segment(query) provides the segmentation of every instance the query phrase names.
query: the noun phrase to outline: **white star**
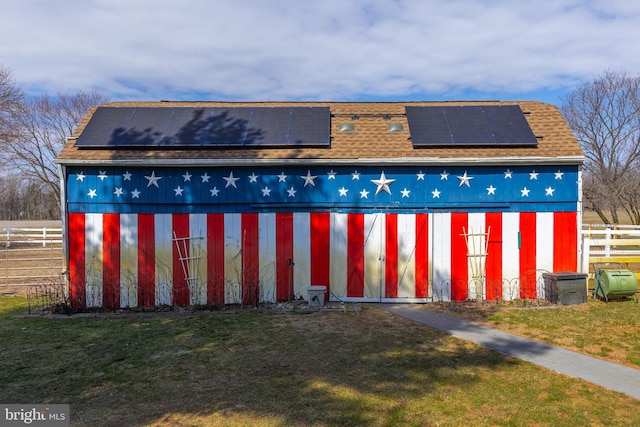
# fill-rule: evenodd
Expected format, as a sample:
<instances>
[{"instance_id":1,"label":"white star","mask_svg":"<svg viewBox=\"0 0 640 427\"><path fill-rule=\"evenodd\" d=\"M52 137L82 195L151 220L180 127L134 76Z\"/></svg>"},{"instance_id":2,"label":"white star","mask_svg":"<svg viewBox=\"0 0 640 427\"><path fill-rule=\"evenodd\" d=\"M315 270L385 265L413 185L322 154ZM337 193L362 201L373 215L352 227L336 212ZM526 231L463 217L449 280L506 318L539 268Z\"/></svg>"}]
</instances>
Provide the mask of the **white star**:
<instances>
[{"instance_id":1,"label":"white star","mask_svg":"<svg viewBox=\"0 0 640 427\"><path fill-rule=\"evenodd\" d=\"M97 197L97 194L96 189L90 189L86 196L89 196L92 200L95 197Z\"/></svg>"},{"instance_id":2,"label":"white star","mask_svg":"<svg viewBox=\"0 0 640 427\"><path fill-rule=\"evenodd\" d=\"M384 172L382 170L380 178L376 180L371 180L371 182L377 185L376 195L383 191L387 192L388 194L392 194L391 193L389 185L396 181L394 180L396 179L387 179Z\"/></svg>"},{"instance_id":3,"label":"white star","mask_svg":"<svg viewBox=\"0 0 640 427\"><path fill-rule=\"evenodd\" d=\"M553 175L555 175L555 179L558 180L562 180L563 178L564 172L562 172L559 170Z\"/></svg>"},{"instance_id":4,"label":"white star","mask_svg":"<svg viewBox=\"0 0 640 427\"><path fill-rule=\"evenodd\" d=\"M356 170L351 174L352 176L352 180L359 180L360 178L360 173Z\"/></svg>"},{"instance_id":5,"label":"white star","mask_svg":"<svg viewBox=\"0 0 640 427\"><path fill-rule=\"evenodd\" d=\"M191 179L192 175L187 171L184 175L182 175L185 182L187 181L191 181Z\"/></svg>"},{"instance_id":6,"label":"white star","mask_svg":"<svg viewBox=\"0 0 640 427\"><path fill-rule=\"evenodd\" d=\"M132 174L127 171L123 174L124 180L125 181L131 181Z\"/></svg>"},{"instance_id":7,"label":"white star","mask_svg":"<svg viewBox=\"0 0 640 427\"><path fill-rule=\"evenodd\" d=\"M116 187L114 193L112 193L118 197L119 197L123 195L123 191L122 187Z\"/></svg>"},{"instance_id":8,"label":"white star","mask_svg":"<svg viewBox=\"0 0 640 427\"><path fill-rule=\"evenodd\" d=\"M252 174L248 176L250 184L251 183L257 183L257 180L260 175L256 175L253 171Z\"/></svg>"},{"instance_id":9,"label":"white star","mask_svg":"<svg viewBox=\"0 0 640 427\"><path fill-rule=\"evenodd\" d=\"M368 198L369 191L368 191L365 189L363 189L360 193L360 197L365 199L369 199Z\"/></svg>"},{"instance_id":10,"label":"white star","mask_svg":"<svg viewBox=\"0 0 640 427\"><path fill-rule=\"evenodd\" d=\"M333 180L331 179L335 180L335 177L337 173L334 171L332 170L327 173L328 177L328 180Z\"/></svg>"},{"instance_id":11,"label":"white star","mask_svg":"<svg viewBox=\"0 0 640 427\"><path fill-rule=\"evenodd\" d=\"M296 191L293 186L292 188L291 186L291 188L287 190L288 196L289 197L293 197L295 198Z\"/></svg>"},{"instance_id":12,"label":"white star","mask_svg":"<svg viewBox=\"0 0 640 427\"><path fill-rule=\"evenodd\" d=\"M99 173L98 178L102 181L107 178L106 171L99 171Z\"/></svg>"},{"instance_id":13,"label":"white star","mask_svg":"<svg viewBox=\"0 0 640 427\"><path fill-rule=\"evenodd\" d=\"M457 177L460 181L459 187L465 185L470 188L470 180L474 179L474 177L471 177L467 175L467 171L466 170L462 176L457 176Z\"/></svg>"},{"instance_id":14,"label":"white star","mask_svg":"<svg viewBox=\"0 0 640 427\"><path fill-rule=\"evenodd\" d=\"M271 190L266 186L262 189L261 190L263 197L270 196L270 194Z\"/></svg>"},{"instance_id":15,"label":"white star","mask_svg":"<svg viewBox=\"0 0 640 427\"><path fill-rule=\"evenodd\" d=\"M139 197L141 193L141 192L137 190L137 188L133 190L131 194L132 194L132 199L136 198L140 198Z\"/></svg>"},{"instance_id":16,"label":"white star","mask_svg":"<svg viewBox=\"0 0 640 427\"><path fill-rule=\"evenodd\" d=\"M408 190L405 188L401 191L402 195L402 198L407 197L408 199L410 192L410 190Z\"/></svg>"},{"instance_id":17,"label":"white star","mask_svg":"<svg viewBox=\"0 0 640 427\"><path fill-rule=\"evenodd\" d=\"M345 196L346 198L348 190L349 189L347 189L343 187L342 187L337 191L339 191L339 195L340 197Z\"/></svg>"},{"instance_id":18,"label":"white star","mask_svg":"<svg viewBox=\"0 0 640 427\"><path fill-rule=\"evenodd\" d=\"M432 198L440 198L440 195L441 193L437 188L431 192L432 194Z\"/></svg>"},{"instance_id":19,"label":"white star","mask_svg":"<svg viewBox=\"0 0 640 427\"><path fill-rule=\"evenodd\" d=\"M425 172L424 174L422 170L421 170L416 174L417 176L417 180L424 180L425 176Z\"/></svg>"},{"instance_id":20,"label":"white star","mask_svg":"<svg viewBox=\"0 0 640 427\"><path fill-rule=\"evenodd\" d=\"M537 180L538 178L539 173L534 170L530 173L529 172L530 178L530 180Z\"/></svg>"},{"instance_id":21,"label":"white star","mask_svg":"<svg viewBox=\"0 0 640 427\"><path fill-rule=\"evenodd\" d=\"M439 179L444 180L448 180L449 173L445 170L440 174L440 176L441 178Z\"/></svg>"},{"instance_id":22,"label":"white star","mask_svg":"<svg viewBox=\"0 0 640 427\"><path fill-rule=\"evenodd\" d=\"M310 184L315 187L315 183L314 180L319 176L313 176L311 175L309 169L308 172L306 176L300 176L304 181L305 179L304 187L305 187L309 184Z\"/></svg>"},{"instance_id":23,"label":"white star","mask_svg":"<svg viewBox=\"0 0 640 427\"><path fill-rule=\"evenodd\" d=\"M525 187L521 190L521 197L528 197L530 192L530 190Z\"/></svg>"},{"instance_id":24,"label":"white star","mask_svg":"<svg viewBox=\"0 0 640 427\"><path fill-rule=\"evenodd\" d=\"M496 188L491 185L489 186L491 187L486 188L486 189L488 193L486 194L491 195L495 195Z\"/></svg>"},{"instance_id":25,"label":"white star","mask_svg":"<svg viewBox=\"0 0 640 427\"><path fill-rule=\"evenodd\" d=\"M175 192L175 196L182 196L183 194L184 189L180 187L180 185L178 185L178 187L173 190Z\"/></svg>"},{"instance_id":26,"label":"white star","mask_svg":"<svg viewBox=\"0 0 640 427\"><path fill-rule=\"evenodd\" d=\"M82 174L84 173L82 172L76 174L76 180L78 180L82 182L83 182L83 181L86 176L86 175Z\"/></svg>"},{"instance_id":27,"label":"white star","mask_svg":"<svg viewBox=\"0 0 640 427\"><path fill-rule=\"evenodd\" d=\"M202 183L207 182L209 182L210 177L205 171L205 174L201 176Z\"/></svg>"},{"instance_id":28,"label":"white star","mask_svg":"<svg viewBox=\"0 0 640 427\"><path fill-rule=\"evenodd\" d=\"M545 189L546 195L547 196L553 196L553 194L555 190L556 189L554 189L550 187L549 187Z\"/></svg>"},{"instance_id":29,"label":"white star","mask_svg":"<svg viewBox=\"0 0 640 427\"><path fill-rule=\"evenodd\" d=\"M278 182L286 182L287 175L283 172L282 171L280 175L276 175L278 176Z\"/></svg>"},{"instance_id":30,"label":"white star","mask_svg":"<svg viewBox=\"0 0 640 427\"><path fill-rule=\"evenodd\" d=\"M507 178L511 179L512 177L513 171L512 171L509 169L507 169L504 173L504 179L508 179Z\"/></svg>"},{"instance_id":31,"label":"white star","mask_svg":"<svg viewBox=\"0 0 640 427\"><path fill-rule=\"evenodd\" d=\"M220 190L216 189L218 188L214 186L214 188L210 190L211 194L212 197L216 196L217 197L220 191Z\"/></svg>"},{"instance_id":32,"label":"white star","mask_svg":"<svg viewBox=\"0 0 640 427\"><path fill-rule=\"evenodd\" d=\"M158 188L159 188L158 181L163 178L162 177L158 177L155 175L155 171L152 171L152 172L151 176L145 176L145 178L149 181L147 187L151 187L149 186L154 185Z\"/></svg>"},{"instance_id":33,"label":"white star","mask_svg":"<svg viewBox=\"0 0 640 427\"><path fill-rule=\"evenodd\" d=\"M233 176L233 172L230 172L230 175L227 177L223 177L223 178L226 182L225 188L232 186L237 189L236 182L241 178L236 178Z\"/></svg>"}]
</instances>

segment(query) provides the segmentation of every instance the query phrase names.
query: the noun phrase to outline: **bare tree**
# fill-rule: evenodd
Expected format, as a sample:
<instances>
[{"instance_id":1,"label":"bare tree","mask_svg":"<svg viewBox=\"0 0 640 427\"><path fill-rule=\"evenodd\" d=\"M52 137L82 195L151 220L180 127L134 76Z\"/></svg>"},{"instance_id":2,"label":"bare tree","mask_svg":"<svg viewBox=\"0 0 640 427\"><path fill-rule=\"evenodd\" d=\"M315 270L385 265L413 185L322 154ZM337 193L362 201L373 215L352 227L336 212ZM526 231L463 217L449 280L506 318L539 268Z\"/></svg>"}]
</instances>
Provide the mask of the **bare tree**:
<instances>
[{"instance_id":1,"label":"bare tree","mask_svg":"<svg viewBox=\"0 0 640 427\"><path fill-rule=\"evenodd\" d=\"M10 141L15 137L16 131L12 124L11 119L23 101L24 94L22 90L13 79L10 70L0 65L0 144Z\"/></svg>"},{"instance_id":2,"label":"bare tree","mask_svg":"<svg viewBox=\"0 0 640 427\"><path fill-rule=\"evenodd\" d=\"M78 91L70 94L59 94L54 97L47 95L28 98L23 101L19 108L12 115L12 124L16 132L3 146L3 156L23 177L32 179L41 183L55 195L56 199L60 201L59 178L58 170L53 160L63 147L67 137L71 135L91 107L108 101L108 97L97 91L89 92Z\"/></svg>"},{"instance_id":3,"label":"bare tree","mask_svg":"<svg viewBox=\"0 0 640 427\"><path fill-rule=\"evenodd\" d=\"M572 92L563 98L560 110L586 154L584 174L584 196L586 205L592 208L605 223L619 223L619 212L626 212L634 224L640 224L640 216L638 212L640 177L638 170L640 166L640 77L607 69L602 76Z\"/></svg>"}]
</instances>

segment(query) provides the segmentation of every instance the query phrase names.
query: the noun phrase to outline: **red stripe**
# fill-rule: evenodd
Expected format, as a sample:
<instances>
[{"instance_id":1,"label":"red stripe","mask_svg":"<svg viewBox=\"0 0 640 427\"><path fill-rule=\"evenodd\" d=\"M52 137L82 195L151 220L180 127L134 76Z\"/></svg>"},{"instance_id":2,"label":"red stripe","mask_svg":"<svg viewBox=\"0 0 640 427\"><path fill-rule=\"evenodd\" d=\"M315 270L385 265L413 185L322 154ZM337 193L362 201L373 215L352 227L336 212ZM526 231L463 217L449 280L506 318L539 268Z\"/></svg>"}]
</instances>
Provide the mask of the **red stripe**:
<instances>
[{"instance_id":1,"label":"red stripe","mask_svg":"<svg viewBox=\"0 0 640 427\"><path fill-rule=\"evenodd\" d=\"M69 231L68 235L69 255L69 297L71 306L74 308L84 307L86 305L85 278L85 218L84 214L78 213L70 213L68 216L69 225L68 226Z\"/></svg>"},{"instance_id":2,"label":"red stripe","mask_svg":"<svg viewBox=\"0 0 640 427\"><path fill-rule=\"evenodd\" d=\"M120 308L120 214L105 214L102 216L103 222L103 296L102 306L108 308Z\"/></svg>"},{"instance_id":3,"label":"red stripe","mask_svg":"<svg viewBox=\"0 0 640 427\"><path fill-rule=\"evenodd\" d=\"M487 255L486 262L486 300L492 301L502 299L502 217L502 213L495 212L485 214L486 230L488 234Z\"/></svg>"},{"instance_id":4,"label":"red stripe","mask_svg":"<svg viewBox=\"0 0 640 427\"><path fill-rule=\"evenodd\" d=\"M328 300L330 277L330 213L310 213L310 265L311 285L319 285L327 287L327 295L324 296Z\"/></svg>"},{"instance_id":5,"label":"red stripe","mask_svg":"<svg viewBox=\"0 0 640 427\"><path fill-rule=\"evenodd\" d=\"M416 298L426 298L428 295L429 275L428 268L429 263L428 260L429 253L428 242L428 214L415 214L416 230L415 267L415 278Z\"/></svg>"},{"instance_id":6,"label":"red stripe","mask_svg":"<svg viewBox=\"0 0 640 427\"><path fill-rule=\"evenodd\" d=\"M364 230L364 214L348 214L348 232L347 255L347 297L364 297L364 245L365 241Z\"/></svg>"},{"instance_id":7,"label":"red stripe","mask_svg":"<svg viewBox=\"0 0 640 427\"><path fill-rule=\"evenodd\" d=\"M451 220L451 298L455 301L461 301L468 298L468 270L467 247L465 236L463 234L469 232L468 227L468 213L451 213Z\"/></svg>"},{"instance_id":8,"label":"red stripe","mask_svg":"<svg viewBox=\"0 0 640 427\"><path fill-rule=\"evenodd\" d=\"M184 269L184 263L180 261L180 257L178 251L178 246L176 242L172 242L172 259L173 263L172 267L173 281L173 304L180 306L189 305L189 289L187 279ZM189 237L189 214L172 214L172 236L179 239ZM177 241L183 258L189 257L190 248L188 240Z\"/></svg>"},{"instance_id":9,"label":"red stripe","mask_svg":"<svg viewBox=\"0 0 640 427\"><path fill-rule=\"evenodd\" d=\"M276 297L277 301L285 301L290 300L293 296L293 260L294 256L293 239L293 213L276 213Z\"/></svg>"},{"instance_id":10,"label":"red stripe","mask_svg":"<svg viewBox=\"0 0 640 427\"><path fill-rule=\"evenodd\" d=\"M577 232L578 228L577 221L577 212L556 212L554 215L554 264L553 268L554 272L576 271L578 254L577 253Z\"/></svg>"},{"instance_id":11,"label":"red stripe","mask_svg":"<svg viewBox=\"0 0 640 427\"><path fill-rule=\"evenodd\" d=\"M138 306L149 307L155 305L155 224L154 214L138 214Z\"/></svg>"},{"instance_id":12,"label":"red stripe","mask_svg":"<svg viewBox=\"0 0 640 427\"><path fill-rule=\"evenodd\" d=\"M259 218L258 214L252 213L242 214L242 249L243 277L243 302L246 304L256 304L258 300L259 286Z\"/></svg>"},{"instance_id":13,"label":"red stripe","mask_svg":"<svg viewBox=\"0 0 640 427\"><path fill-rule=\"evenodd\" d=\"M207 214L207 300L208 304L224 305L224 299L224 214Z\"/></svg>"},{"instance_id":14,"label":"red stripe","mask_svg":"<svg viewBox=\"0 0 640 427\"><path fill-rule=\"evenodd\" d=\"M397 214L385 214L385 221L385 297L388 298L397 298L398 294L398 225Z\"/></svg>"},{"instance_id":15,"label":"red stripe","mask_svg":"<svg viewBox=\"0 0 640 427\"><path fill-rule=\"evenodd\" d=\"M537 282L536 273L536 213L530 212L524 212L520 214L520 299L536 299L536 286Z\"/></svg>"}]
</instances>

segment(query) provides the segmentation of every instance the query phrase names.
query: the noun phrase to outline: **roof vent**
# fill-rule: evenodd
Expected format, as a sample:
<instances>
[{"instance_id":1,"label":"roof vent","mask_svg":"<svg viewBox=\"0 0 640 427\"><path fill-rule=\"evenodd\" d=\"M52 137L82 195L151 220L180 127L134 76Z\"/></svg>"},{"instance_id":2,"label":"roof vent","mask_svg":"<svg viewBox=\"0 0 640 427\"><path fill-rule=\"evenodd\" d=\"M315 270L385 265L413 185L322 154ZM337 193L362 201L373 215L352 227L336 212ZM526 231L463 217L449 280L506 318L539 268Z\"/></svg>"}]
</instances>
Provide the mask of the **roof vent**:
<instances>
[{"instance_id":1,"label":"roof vent","mask_svg":"<svg viewBox=\"0 0 640 427\"><path fill-rule=\"evenodd\" d=\"M402 123L392 122L393 123L388 123L388 132L393 133L399 133L404 132L404 128Z\"/></svg>"},{"instance_id":2,"label":"roof vent","mask_svg":"<svg viewBox=\"0 0 640 427\"><path fill-rule=\"evenodd\" d=\"M340 123L339 130L339 132L347 133L351 132L352 133L356 131L355 125L356 124L347 122L348 123Z\"/></svg>"}]
</instances>

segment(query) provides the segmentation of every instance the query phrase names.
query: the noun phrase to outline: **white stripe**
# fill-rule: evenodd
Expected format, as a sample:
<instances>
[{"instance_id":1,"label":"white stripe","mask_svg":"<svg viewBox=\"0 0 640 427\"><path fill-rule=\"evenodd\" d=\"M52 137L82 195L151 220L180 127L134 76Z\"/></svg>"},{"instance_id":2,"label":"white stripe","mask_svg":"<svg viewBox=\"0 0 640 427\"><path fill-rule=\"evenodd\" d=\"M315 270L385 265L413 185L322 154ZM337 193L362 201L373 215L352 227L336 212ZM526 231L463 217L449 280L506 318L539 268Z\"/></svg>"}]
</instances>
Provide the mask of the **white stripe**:
<instances>
[{"instance_id":1,"label":"white stripe","mask_svg":"<svg viewBox=\"0 0 640 427\"><path fill-rule=\"evenodd\" d=\"M120 221L120 305L122 308L133 307L137 307L138 303L137 297L138 295L138 214L120 214Z\"/></svg>"},{"instance_id":2,"label":"white stripe","mask_svg":"<svg viewBox=\"0 0 640 427\"><path fill-rule=\"evenodd\" d=\"M397 214L398 262L398 298L415 298L416 289L415 276L415 264L416 232L416 218L415 214ZM421 260L421 262L428 262L428 260Z\"/></svg>"},{"instance_id":3,"label":"white stripe","mask_svg":"<svg viewBox=\"0 0 640 427\"><path fill-rule=\"evenodd\" d=\"M553 267L554 255L553 251L554 245L554 216L553 212L542 212L536 214L536 270L544 270L549 272L553 272ZM536 276L537 292L537 296L544 299L544 288L540 277L542 273L538 271Z\"/></svg>"},{"instance_id":4,"label":"white stripe","mask_svg":"<svg viewBox=\"0 0 640 427\"><path fill-rule=\"evenodd\" d=\"M364 298L379 298L383 297L381 289L384 283L385 259L385 214L364 214Z\"/></svg>"},{"instance_id":5,"label":"white stripe","mask_svg":"<svg viewBox=\"0 0 640 427\"><path fill-rule=\"evenodd\" d=\"M225 291L224 296L225 300L225 304L238 304L242 303L241 285L242 281L242 237L241 214L224 214L224 275Z\"/></svg>"},{"instance_id":6,"label":"white stripe","mask_svg":"<svg viewBox=\"0 0 640 427\"><path fill-rule=\"evenodd\" d=\"M330 289L335 296L341 298L346 297L347 293L347 284L346 280L347 272L347 255L348 233L348 214L336 213L331 215L330 272L330 281L331 279Z\"/></svg>"},{"instance_id":7,"label":"white stripe","mask_svg":"<svg viewBox=\"0 0 640 427\"><path fill-rule=\"evenodd\" d=\"M468 299L475 299L479 297L484 299L486 295L485 291L486 259L486 236L485 213L468 213L467 237L466 235L468 260L467 264L468 270Z\"/></svg>"},{"instance_id":8,"label":"white stripe","mask_svg":"<svg viewBox=\"0 0 640 427\"><path fill-rule=\"evenodd\" d=\"M295 264L293 268L294 274L293 282L294 286L294 294L296 298L302 297L307 299L307 292L306 288L311 284L311 266L310 217L310 213L293 213L293 255Z\"/></svg>"},{"instance_id":9,"label":"white stripe","mask_svg":"<svg viewBox=\"0 0 640 427\"><path fill-rule=\"evenodd\" d=\"M259 264L259 280L260 292L259 297L260 301L275 302L276 284L276 221L275 214L271 213L260 213L258 216Z\"/></svg>"},{"instance_id":10,"label":"white stripe","mask_svg":"<svg viewBox=\"0 0 640 427\"><path fill-rule=\"evenodd\" d=\"M85 265L86 287L86 301L87 307L98 307L102 306L103 292L103 214L89 213L85 215Z\"/></svg>"},{"instance_id":11,"label":"white stripe","mask_svg":"<svg viewBox=\"0 0 640 427\"><path fill-rule=\"evenodd\" d=\"M203 305L207 303L207 218L206 214L189 214L189 235L190 239L189 254L191 259L189 263L189 273L191 277L189 281L190 288L189 292L191 305L199 304Z\"/></svg>"},{"instance_id":12,"label":"white stripe","mask_svg":"<svg viewBox=\"0 0 640 427\"><path fill-rule=\"evenodd\" d=\"M503 300L509 300L518 299L520 295L519 286L519 275L520 273L518 241L519 243L520 214L516 212L508 212L502 214L502 254Z\"/></svg>"},{"instance_id":13,"label":"white stripe","mask_svg":"<svg viewBox=\"0 0 640 427\"><path fill-rule=\"evenodd\" d=\"M451 297L451 213L435 213L431 215L433 225L429 228L433 231L429 235L429 245L432 256L432 297L434 301L450 301Z\"/></svg>"},{"instance_id":14,"label":"white stripe","mask_svg":"<svg viewBox=\"0 0 640 427\"><path fill-rule=\"evenodd\" d=\"M154 216L155 226L154 234L155 236L155 272L156 276L155 293L155 305L172 305L173 275L173 240L172 214L157 214Z\"/></svg>"}]
</instances>

